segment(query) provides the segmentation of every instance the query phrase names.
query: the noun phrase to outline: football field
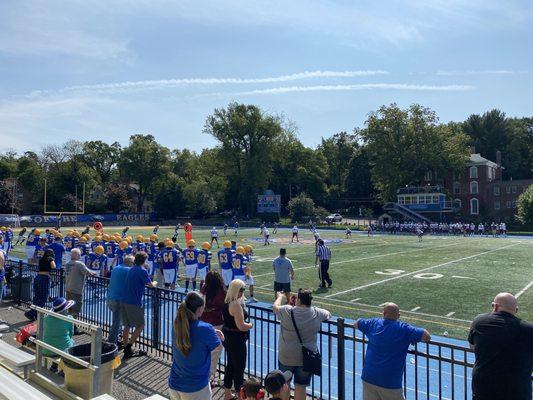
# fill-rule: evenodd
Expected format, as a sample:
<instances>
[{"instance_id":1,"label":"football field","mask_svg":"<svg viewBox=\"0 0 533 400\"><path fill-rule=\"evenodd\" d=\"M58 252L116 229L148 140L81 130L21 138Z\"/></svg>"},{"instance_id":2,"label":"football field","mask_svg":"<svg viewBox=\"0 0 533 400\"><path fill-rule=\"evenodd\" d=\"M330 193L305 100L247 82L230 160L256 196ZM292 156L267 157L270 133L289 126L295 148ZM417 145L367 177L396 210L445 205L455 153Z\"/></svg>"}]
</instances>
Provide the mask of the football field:
<instances>
[{"instance_id":1,"label":"football field","mask_svg":"<svg viewBox=\"0 0 533 400\"><path fill-rule=\"evenodd\" d=\"M306 229L300 229L300 243L291 243L290 229L281 229L275 234L271 234L271 246L264 246L258 229L239 229L238 237L230 229L224 237L223 230L219 229L220 246L225 239L235 240L240 244L251 244L254 248L253 274L255 281L255 297L262 301L273 302L273 278L272 261L279 253L279 247L285 247L295 269L293 288L308 287L314 289L314 305L330 310L334 314L350 319L380 315L382 304L389 301L397 303L401 309L402 318L410 323L427 328L434 335L465 339L471 321L477 314L490 311L492 299L497 292L508 291L518 296L520 310L518 315L526 320L533 321L533 240L525 238L501 238L446 236L425 236L420 243L416 236L392 235L376 235L368 238L366 234L353 233L351 238L346 238L343 230L321 230L320 234L333 252L329 271L333 281L333 287L325 289L318 288L318 271L314 263L314 242L311 232ZM197 244L210 239L210 229L194 229L193 234ZM151 233L151 227L130 228L130 235ZM174 229L160 228L159 239L172 236ZM177 241L184 247L184 235L182 230ZM214 255L212 266L218 269L218 263ZM13 256L24 256L16 248ZM111 233L121 229L110 228L105 231ZM216 243L211 251L216 254L217 248Z\"/></svg>"}]
</instances>

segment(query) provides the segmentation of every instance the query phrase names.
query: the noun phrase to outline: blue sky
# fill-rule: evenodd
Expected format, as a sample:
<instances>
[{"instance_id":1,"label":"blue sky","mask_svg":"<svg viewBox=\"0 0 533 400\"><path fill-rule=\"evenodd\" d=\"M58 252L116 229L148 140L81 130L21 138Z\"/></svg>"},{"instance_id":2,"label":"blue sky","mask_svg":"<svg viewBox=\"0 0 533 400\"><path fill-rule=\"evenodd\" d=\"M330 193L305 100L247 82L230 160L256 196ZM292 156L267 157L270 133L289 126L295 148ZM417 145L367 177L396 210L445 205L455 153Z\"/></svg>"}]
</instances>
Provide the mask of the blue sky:
<instances>
[{"instance_id":1,"label":"blue sky","mask_svg":"<svg viewBox=\"0 0 533 400\"><path fill-rule=\"evenodd\" d=\"M256 104L266 111L282 115L297 126L300 139L307 145L314 146L324 137L363 125L368 113L382 105L395 102L403 107L417 102L434 109L443 121L462 120L472 113L481 113L496 106L511 116L533 116L533 1L451 0L358 1L292 0L288 1L90 0L49 1L45 0L2 0L0 6L0 150L38 150L42 145L63 142L69 139L117 141L126 144L131 133L151 133L167 147L200 149L215 145L213 138L201 132L205 119L216 107L223 107L232 101Z\"/></svg>"}]
</instances>

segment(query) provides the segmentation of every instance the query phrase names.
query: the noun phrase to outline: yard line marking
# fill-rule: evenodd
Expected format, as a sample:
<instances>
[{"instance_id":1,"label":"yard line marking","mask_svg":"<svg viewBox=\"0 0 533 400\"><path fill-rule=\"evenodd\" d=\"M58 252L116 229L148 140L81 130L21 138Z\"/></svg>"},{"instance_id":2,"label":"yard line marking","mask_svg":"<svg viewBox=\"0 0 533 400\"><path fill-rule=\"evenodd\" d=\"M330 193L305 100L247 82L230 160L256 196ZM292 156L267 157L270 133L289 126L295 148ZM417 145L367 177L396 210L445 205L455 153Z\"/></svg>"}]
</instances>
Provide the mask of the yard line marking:
<instances>
[{"instance_id":1,"label":"yard line marking","mask_svg":"<svg viewBox=\"0 0 533 400\"><path fill-rule=\"evenodd\" d=\"M315 303L322 304L326 306L332 306L350 310L364 311L382 315L383 310L379 306L362 303L357 303L357 307L349 301L330 298L328 299L322 296L313 296ZM418 317L419 316L441 319L442 320L448 320L452 322L461 322L468 323L468 326L463 326L441 322L442 321L429 321L425 319L417 318L410 316L406 318L423 322L434 323L440 325L456 327L467 329L469 328L472 321L463 319L448 317L450 318L444 316L420 312L413 312L406 310L401 310L402 314L412 314ZM262 289L256 288L257 291L267 293L271 293ZM332 302L337 303L341 304L333 304Z\"/></svg>"},{"instance_id":2,"label":"yard line marking","mask_svg":"<svg viewBox=\"0 0 533 400\"><path fill-rule=\"evenodd\" d=\"M465 279L474 279L476 278L461 276L453 275L452 278Z\"/></svg>"},{"instance_id":3,"label":"yard line marking","mask_svg":"<svg viewBox=\"0 0 533 400\"><path fill-rule=\"evenodd\" d=\"M356 298L349 301L352 302L356 302L362 299L360 298Z\"/></svg>"},{"instance_id":4,"label":"yard line marking","mask_svg":"<svg viewBox=\"0 0 533 400\"><path fill-rule=\"evenodd\" d=\"M382 307L388 304L388 302L386 302L381 304L378 306Z\"/></svg>"},{"instance_id":5,"label":"yard line marking","mask_svg":"<svg viewBox=\"0 0 533 400\"><path fill-rule=\"evenodd\" d=\"M427 250L431 250L439 248L452 246L460 243L459 242L450 243L443 245L433 247L425 248L420 248L402 251L392 253L380 254L372 256L354 259L339 261L330 263L330 267L336 265L345 263L363 261L377 258L390 256L407 253ZM316 268L316 264L311 266L308 266L296 268L293 270L302 270L307 269ZM265 274L254 275L254 278L262 277L265 276L274 275L274 272L264 273Z\"/></svg>"},{"instance_id":6,"label":"yard line marking","mask_svg":"<svg viewBox=\"0 0 533 400\"><path fill-rule=\"evenodd\" d=\"M533 279L532 281L516 294L515 297L518 298L528 290L533 284Z\"/></svg>"},{"instance_id":7,"label":"yard line marking","mask_svg":"<svg viewBox=\"0 0 533 400\"><path fill-rule=\"evenodd\" d=\"M455 312L451 312L447 314L446 313L446 317L450 317L455 314Z\"/></svg>"},{"instance_id":8,"label":"yard line marking","mask_svg":"<svg viewBox=\"0 0 533 400\"><path fill-rule=\"evenodd\" d=\"M504 246L465 257L443 263L407 273L388 278L357 287L349 289L340 292L334 293L324 297L329 298L336 296L354 291L363 289L398 279L434 269L456 263L462 261L478 257L482 255L490 253L511 247L518 245L520 243L516 243Z\"/></svg>"},{"instance_id":9,"label":"yard line marking","mask_svg":"<svg viewBox=\"0 0 533 400\"><path fill-rule=\"evenodd\" d=\"M419 306L415 307L409 311L413 312L417 311L422 307Z\"/></svg>"}]
</instances>

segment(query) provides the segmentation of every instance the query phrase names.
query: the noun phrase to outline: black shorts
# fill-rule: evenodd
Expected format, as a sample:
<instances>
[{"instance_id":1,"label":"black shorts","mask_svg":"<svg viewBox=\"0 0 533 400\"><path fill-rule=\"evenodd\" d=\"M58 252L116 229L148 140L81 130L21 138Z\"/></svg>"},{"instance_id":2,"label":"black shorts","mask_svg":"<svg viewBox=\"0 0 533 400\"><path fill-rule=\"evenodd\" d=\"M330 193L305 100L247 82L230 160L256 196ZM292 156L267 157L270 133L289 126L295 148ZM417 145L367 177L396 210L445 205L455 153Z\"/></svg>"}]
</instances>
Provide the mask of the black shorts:
<instances>
[{"instance_id":1,"label":"black shorts","mask_svg":"<svg viewBox=\"0 0 533 400\"><path fill-rule=\"evenodd\" d=\"M274 282L274 291L278 292L282 292L287 293L291 292L291 283L284 283Z\"/></svg>"}]
</instances>

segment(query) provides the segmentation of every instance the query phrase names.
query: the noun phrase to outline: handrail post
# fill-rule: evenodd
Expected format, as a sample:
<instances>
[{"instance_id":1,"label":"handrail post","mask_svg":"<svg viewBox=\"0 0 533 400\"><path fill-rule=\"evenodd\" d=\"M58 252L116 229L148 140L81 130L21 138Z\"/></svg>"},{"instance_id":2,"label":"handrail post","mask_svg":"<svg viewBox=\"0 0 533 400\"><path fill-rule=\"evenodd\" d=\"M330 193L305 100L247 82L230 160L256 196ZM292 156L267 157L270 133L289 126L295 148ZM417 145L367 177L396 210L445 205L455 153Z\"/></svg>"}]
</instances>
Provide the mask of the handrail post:
<instances>
[{"instance_id":1,"label":"handrail post","mask_svg":"<svg viewBox=\"0 0 533 400\"><path fill-rule=\"evenodd\" d=\"M64 289L64 271L63 267L59 269L59 295L60 297L64 297L65 296Z\"/></svg>"},{"instance_id":2,"label":"handrail post","mask_svg":"<svg viewBox=\"0 0 533 400\"><path fill-rule=\"evenodd\" d=\"M44 316L41 312L37 312L37 334L36 336L39 341L43 341L44 331ZM41 373L43 361L42 348L37 342L36 344L36 364L35 369L36 373Z\"/></svg>"},{"instance_id":3,"label":"handrail post","mask_svg":"<svg viewBox=\"0 0 533 400\"><path fill-rule=\"evenodd\" d=\"M96 331L91 332L91 359L90 363L97 368L93 371L89 371L92 375L92 381L90 387L89 397L92 398L100 395L100 383L101 369L102 341L102 330L99 326Z\"/></svg>"},{"instance_id":4,"label":"handrail post","mask_svg":"<svg viewBox=\"0 0 533 400\"><path fill-rule=\"evenodd\" d=\"M153 315L152 322L152 345L154 349L159 350L160 324L160 298L161 290L158 288L148 289L153 291L152 306L152 317Z\"/></svg>"},{"instance_id":5,"label":"handrail post","mask_svg":"<svg viewBox=\"0 0 533 400\"><path fill-rule=\"evenodd\" d=\"M337 396L338 400L345 400L345 336L345 322L344 318L338 318L337 323L337 370L338 374L337 378L338 386L338 391Z\"/></svg>"},{"instance_id":6,"label":"handrail post","mask_svg":"<svg viewBox=\"0 0 533 400\"><path fill-rule=\"evenodd\" d=\"M22 280L23 276L22 277L23 271L23 264L22 260L19 260L18 265L19 278L18 283L18 300L17 304L20 306L22 303L22 292L23 284Z\"/></svg>"}]
</instances>

